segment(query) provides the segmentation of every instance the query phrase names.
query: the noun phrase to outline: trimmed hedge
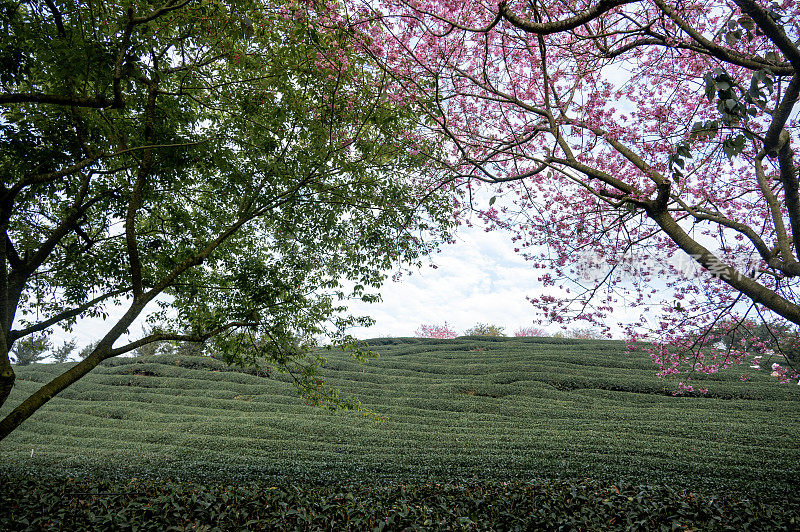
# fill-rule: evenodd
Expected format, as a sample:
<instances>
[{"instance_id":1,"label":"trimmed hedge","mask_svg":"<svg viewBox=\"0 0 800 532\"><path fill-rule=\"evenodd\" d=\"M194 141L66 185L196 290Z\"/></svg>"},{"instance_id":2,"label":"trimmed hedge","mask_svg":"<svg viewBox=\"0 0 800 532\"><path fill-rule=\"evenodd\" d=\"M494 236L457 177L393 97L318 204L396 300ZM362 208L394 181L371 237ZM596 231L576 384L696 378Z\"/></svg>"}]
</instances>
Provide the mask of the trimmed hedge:
<instances>
[{"instance_id":1,"label":"trimmed hedge","mask_svg":"<svg viewBox=\"0 0 800 532\"><path fill-rule=\"evenodd\" d=\"M754 500L729 496L711 497L672 488L602 483L588 480L463 484L393 484L381 486L343 484L328 486L306 485L206 485L132 480L127 482L14 479L0 475L4 488L0 494L0 529L20 531L60 530L373 530L640 530L656 531L687 530L796 530L800 524L800 501Z\"/></svg>"}]
</instances>

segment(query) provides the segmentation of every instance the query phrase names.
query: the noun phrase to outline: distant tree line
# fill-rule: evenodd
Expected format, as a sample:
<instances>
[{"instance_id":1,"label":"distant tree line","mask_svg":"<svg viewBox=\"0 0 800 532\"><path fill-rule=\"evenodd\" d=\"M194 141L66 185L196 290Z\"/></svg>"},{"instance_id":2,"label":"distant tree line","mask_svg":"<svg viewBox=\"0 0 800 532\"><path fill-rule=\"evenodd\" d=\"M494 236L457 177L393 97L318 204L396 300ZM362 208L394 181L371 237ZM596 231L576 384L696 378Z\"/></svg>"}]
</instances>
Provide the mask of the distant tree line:
<instances>
[{"instance_id":1,"label":"distant tree line","mask_svg":"<svg viewBox=\"0 0 800 532\"><path fill-rule=\"evenodd\" d=\"M607 336L593 328L574 328L560 332L551 335L543 329L533 326L519 327L513 334L516 337L548 337L580 339L606 339ZM458 333L453 330L446 321L443 325L433 324L422 324L415 332L416 336L422 338L449 339L458 337ZM464 331L464 336L475 336L506 337L505 328L496 324L484 323L477 323L476 325Z\"/></svg>"}]
</instances>

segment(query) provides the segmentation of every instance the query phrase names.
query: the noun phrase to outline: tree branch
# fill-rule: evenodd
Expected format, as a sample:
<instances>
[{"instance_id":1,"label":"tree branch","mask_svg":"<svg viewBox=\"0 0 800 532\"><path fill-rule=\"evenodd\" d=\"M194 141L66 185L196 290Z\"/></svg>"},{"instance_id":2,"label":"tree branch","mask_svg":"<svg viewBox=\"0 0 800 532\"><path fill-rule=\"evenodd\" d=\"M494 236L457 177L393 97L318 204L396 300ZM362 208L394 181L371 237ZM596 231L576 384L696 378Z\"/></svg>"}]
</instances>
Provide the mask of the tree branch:
<instances>
[{"instance_id":1,"label":"tree branch","mask_svg":"<svg viewBox=\"0 0 800 532\"><path fill-rule=\"evenodd\" d=\"M21 182L15 188L20 189L23 187L35 184L44 183L77 173L94 163L102 157L100 156L92 156L94 157L89 157L75 164L54 172L43 174L38 174L25 176Z\"/></svg>"},{"instance_id":2,"label":"tree branch","mask_svg":"<svg viewBox=\"0 0 800 532\"><path fill-rule=\"evenodd\" d=\"M752 18L754 22L764 34L768 38L777 46L797 72L800 68L800 51L797 47L786 34L782 27L778 25L766 11L753 0L733 0L743 12Z\"/></svg>"},{"instance_id":3,"label":"tree branch","mask_svg":"<svg viewBox=\"0 0 800 532\"><path fill-rule=\"evenodd\" d=\"M771 290L726 264L710 251L687 234L684 230L667 211L648 211L648 214L677 245L703 267L718 275L721 280L737 290L743 293L756 303L764 305L779 315L796 324L800 325L800 307Z\"/></svg>"},{"instance_id":4,"label":"tree branch","mask_svg":"<svg viewBox=\"0 0 800 532\"><path fill-rule=\"evenodd\" d=\"M787 209L792 230L792 240L795 244L795 256L800 253L800 249L797 248L797 241L800 236L800 195L799 191L800 185L798 178L797 168L794 163L794 153L788 141L780 149L778 156L778 160L780 169L780 177L784 187L784 196Z\"/></svg>"},{"instance_id":5,"label":"tree branch","mask_svg":"<svg viewBox=\"0 0 800 532\"><path fill-rule=\"evenodd\" d=\"M17 251L6 231L5 236L5 255L8 259L9 264L13 270L18 269L24 265L24 263Z\"/></svg>"},{"instance_id":6,"label":"tree branch","mask_svg":"<svg viewBox=\"0 0 800 532\"><path fill-rule=\"evenodd\" d=\"M133 296L135 300L141 297L143 292L142 279L142 266L138 246L136 231L136 215L141 205L144 186L151 169L153 158L152 150L145 150L144 155L138 169L137 176L132 189L125 220L125 229L126 241L132 285ZM145 142L150 143L153 133L154 127L157 87L155 83L151 83L148 92L148 97L145 111L144 138Z\"/></svg>"},{"instance_id":7,"label":"tree branch","mask_svg":"<svg viewBox=\"0 0 800 532\"><path fill-rule=\"evenodd\" d=\"M76 222L89 208L102 199L101 195L84 204L79 206L76 205L82 200L82 197L77 198L71 213L67 215L61 223L54 229L50 235L33 255L16 272L26 277L44 263L46 259L55 247L74 226Z\"/></svg>"},{"instance_id":8,"label":"tree branch","mask_svg":"<svg viewBox=\"0 0 800 532\"><path fill-rule=\"evenodd\" d=\"M502 0L498 5L498 13L516 27L527 32L537 34L544 35L571 30L599 17L613 8L636 2L639 0L600 0L595 6L588 9L573 17L560 21L539 23L518 16L511 11L507 4L507 0Z\"/></svg>"},{"instance_id":9,"label":"tree branch","mask_svg":"<svg viewBox=\"0 0 800 532\"><path fill-rule=\"evenodd\" d=\"M162 7L145 16L136 18L131 16L130 20L133 25L138 25L146 23L156 19L168 13L182 8L189 4L192 0L186 0L178 4L175 0L170 0Z\"/></svg>"},{"instance_id":10,"label":"tree branch","mask_svg":"<svg viewBox=\"0 0 800 532\"><path fill-rule=\"evenodd\" d=\"M10 330L10 337L11 341L15 341L20 338L34 333L43 331L61 321L75 317L104 300L126 293L128 289L119 289L97 297L87 302L80 306L60 313L50 318L25 329L19 330Z\"/></svg>"},{"instance_id":11,"label":"tree branch","mask_svg":"<svg viewBox=\"0 0 800 532\"><path fill-rule=\"evenodd\" d=\"M443 17L433 12L423 10L416 7L411 8L422 14L434 18L451 26L451 29L443 35L439 35L437 36L442 37L448 33L454 28L473 33L487 33L493 29L503 18L501 13L499 11L496 16L487 26L480 28L465 26Z\"/></svg>"},{"instance_id":12,"label":"tree branch","mask_svg":"<svg viewBox=\"0 0 800 532\"><path fill-rule=\"evenodd\" d=\"M679 198L675 198L681 209L686 212L697 221L710 221L731 229L747 237L754 246L762 258L769 266L778 270L787 275L797 275L796 269L785 268L785 265L780 263L770 249L759 235L750 227L742 223L734 221L725 216L721 213L715 212L708 212L704 209L696 209L688 205Z\"/></svg>"},{"instance_id":13,"label":"tree branch","mask_svg":"<svg viewBox=\"0 0 800 532\"><path fill-rule=\"evenodd\" d=\"M66 32L63 23L63 18L61 14L58 10L54 3L50 0L45 0L45 2L52 14L54 18L55 24L60 36L63 38L66 38Z\"/></svg>"},{"instance_id":14,"label":"tree branch","mask_svg":"<svg viewBox=\"0 0 800 532\"><path fill-rule=\"evenodd\" d=\"M795 68L789 64L776 64L769 62L765 59L757 56L747 56L737 51L726 48L706 38L689 24L670 6L663 0L654 0L659 9L671 19L692 39L702 46L706 53L725 62L741 66L751 70L760 70L766 68L772 70L774 74L794 74Z\"/></svg>"},{"instance_id":15,"label":"tree branch","mask_svg":"<svg viewBox=\"0 0 800 532\"><path fill-rule=\"evenodd\" d=\"M764 139L763 151L771 157L776 157L781 147L781 135L794 107L797 102L800 95L800 73L796 73L789 84L780 103L772 114L772 121ZM788 137L784 138L788 143Z\"/></svg>"},{"instance_id":16,"label":"tree branch","mask_svg":"<svg viewBox=\"0 0 800 532\"><path fill-rule=\"evenodd\" d=\"M205 333L192 335L173 333L154 333L120 348L112 349L109 353L110 356L118 356L134 350L145 345L156 342L169 341L177 341L184 342L201 343L228 330L238 327L250 327L257 326L259 322L232 322Z\"/></svg>"},{"instance_id":17,"label":"tree branch","mask_svg":"<svg viewBox=\"0 0 800 532\"><path fill-rule=\"evenodd\" d=\"M39 93L8 93L6 94L0 94L0 106L23 103L51 104L75 107L94 108L121 108L123 105L121 98L118 102L117 99L111 100L102 96L91 98L86 98Z\"/></svg>"}]
</instances>

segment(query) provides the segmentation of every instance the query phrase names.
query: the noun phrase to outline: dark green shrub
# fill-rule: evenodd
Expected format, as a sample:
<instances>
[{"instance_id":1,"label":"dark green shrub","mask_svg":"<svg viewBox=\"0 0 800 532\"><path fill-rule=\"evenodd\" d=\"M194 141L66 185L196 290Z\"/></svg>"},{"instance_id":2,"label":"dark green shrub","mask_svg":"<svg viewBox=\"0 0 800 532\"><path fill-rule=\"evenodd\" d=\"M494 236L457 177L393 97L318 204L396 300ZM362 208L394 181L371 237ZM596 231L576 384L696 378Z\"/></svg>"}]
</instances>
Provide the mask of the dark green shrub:
<instances>
[{"instance_id":1,"label":"dark green shrub","mask_svg":"<svg viewBox=\"0 0 800 532\"><path fill-rule=\"evenodd\" d=\"M748 499L730 495L712 496L663 487L603 483L585 480L527 482L387 484L337 484L333 485L293 484L198 485L178 482L47 480L0 477L4 489L0 495L0 529L17 531L50 530L394 530L533 530L796 530L800 519L800 503L796 500Z\"/></svg>"}]
</instances>

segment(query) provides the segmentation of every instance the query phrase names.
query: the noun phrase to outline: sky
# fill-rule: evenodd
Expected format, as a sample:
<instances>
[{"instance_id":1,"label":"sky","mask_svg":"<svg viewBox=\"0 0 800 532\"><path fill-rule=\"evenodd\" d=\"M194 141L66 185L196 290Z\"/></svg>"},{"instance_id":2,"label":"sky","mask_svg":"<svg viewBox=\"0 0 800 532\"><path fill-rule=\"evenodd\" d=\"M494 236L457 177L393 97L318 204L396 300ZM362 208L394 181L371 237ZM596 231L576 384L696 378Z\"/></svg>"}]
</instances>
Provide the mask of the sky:
<instances>
[{"instance_id":1,"label":"sky","mask_svg":"<svg viewBox=\"0 0 800 532\"><path fill-rule=\"evenodd\" d=\"M513 245L509 233L487 232L481 227L460 227L457 231L455 244L445 245L439 253L430 257L435 269L428 264L395 282L389 279L381 291L383 302L350 306L354 313L363 313L372 316L377 322L371 327L351 331L358 338L372 338L384 336L413 336L421 324L448 324L458 335L480 322L504 327L508 336L521 327L531 326L536 316L533 307L525 297L542 293L542 286L536 279L542 273L513 251Z\"/></svg>"}]
</instances>

